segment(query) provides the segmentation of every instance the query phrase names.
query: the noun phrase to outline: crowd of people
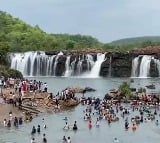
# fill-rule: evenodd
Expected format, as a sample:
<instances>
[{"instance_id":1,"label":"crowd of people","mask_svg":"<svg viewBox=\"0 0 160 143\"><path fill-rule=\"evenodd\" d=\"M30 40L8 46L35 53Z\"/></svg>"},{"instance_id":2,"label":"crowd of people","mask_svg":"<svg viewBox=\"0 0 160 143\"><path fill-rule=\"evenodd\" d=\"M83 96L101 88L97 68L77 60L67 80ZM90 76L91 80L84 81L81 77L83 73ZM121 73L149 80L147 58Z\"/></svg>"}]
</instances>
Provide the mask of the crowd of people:
<instances>
[{"instance_id":1,"label":"crowd of people","mask_svg":"<svg viewBox=\"0 0 160 143\"><path fill-rule=\"evenodd\" d=\"M160 106L158 102L157 101L154 105L148 102L145 101L147 100L140 100L134 101L130 103L121 103L117 101L101 99L93 97L94 98L90 97L86 98L83 96L82 102L81 102L85 109L83 111L84 116L83 117L84 123L88 122L87 123L88 128L91 129L94 127L98 128L101 126L101 122L102 120L107 121L109 125L115 122L119 121L120 117L124 122L124 128L126 131L130 129L134 132L139 128L137 127L144 124L142 123L152 122L157 126L159 125L159 121L158 118L160 117L159 106ZM66 131L72 129L73 131L78 129L76 120L74 124L70 129L70 126L67 120L65 120L65 124L63 128ZM119 142L118 138L116 137L112 140L115 142ZM64 135L64 139L63 139L65 143L68 143L65 136ZM94 122L93 118L96 118L96 121ZM69 140L71 139L69 136ZM67 119L67 118L68 117L64 118Z\"/></svg>"},{"instance_id":2,"label":"crowd of people","mask_svg":"<svg viewBox=\"0 0 160 143\"><path fill-rule=\"evenodd\" d=\"M94 127L100 128L102 120L107 121L108 125L109 125L120 120L118 119L123 119L124 123L124 128L126 131L130 129L135 132L138 128L138 126L148 122L154 122L157 127L159 125L159 121L158 119L160 115L159 110L159 105L160 107L159 101L155 96L151 96L143 95L145 96L140 96L135 100L134 100L129 103L123 103L118 100L106 99L102 99L94 97L88 97L82 96L81 102L84 107L82 118L87 125L90 130ZM47 92L47 83L43 83L39 81L33 80L20 80L14 81L14 85L11 84L13 84L12 80L10 81L3 81L3 87L6 88L7 86L14 87L15 91L14 93L9 93L12 94L12 101L13 106L17 106L17 102L18 102L19 109L21 105L23 98L23 93L26 92ZM51 93L49 98L53 99L53 98L55 99L57 107L59 106L59 100L62 100L67 101L67 100L72 98L72 99L76 98L74 93L70 90L67 87L66 89L59 93L59 91L54 97ZM4 120L3 125L4 123L4 127L11 127L12 125L16 127L23 124L24 119L21 117L13 117L12 112L9 113L9 118ZM64 132L68 131L69 130L78 131L79 128L76 121L75 120L71 128L71 126L67 117L65 117L65 124L63 128ZM39 134L41 131L41 125L37 125L37 129L34 125L31 132L31 143L36 143L36 140L34 136L37 132ZM65 143L71 143L71 137L62 136L62 142ZM43 143L47 143L47 140L45 132L43 135ZM114 137L114 142L119 142L117 138L118 137ZM28 118L28 120L32 120L32 116L31 118ZM93 118L96 118L96 121L94 122ZM46 127L46 125L44 125L44 130ZM136 116L135 114L131 113L136 113ZM17 99L18 96L18 101Z\"/></svg>"}]
</instances>

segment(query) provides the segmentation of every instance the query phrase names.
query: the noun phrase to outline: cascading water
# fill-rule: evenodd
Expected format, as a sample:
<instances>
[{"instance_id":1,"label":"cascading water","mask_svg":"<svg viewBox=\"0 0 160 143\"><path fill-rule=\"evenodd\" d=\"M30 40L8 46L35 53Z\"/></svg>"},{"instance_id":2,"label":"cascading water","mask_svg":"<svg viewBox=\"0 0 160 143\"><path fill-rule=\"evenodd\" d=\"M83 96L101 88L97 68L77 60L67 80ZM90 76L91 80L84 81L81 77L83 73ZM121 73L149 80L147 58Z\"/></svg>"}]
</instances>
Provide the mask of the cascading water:
<instances>
[{"instance_id":1,"label":"cascading water","mask_svg":"<svg viewBox=\"0 0 160 143\"><path fill-rule=\"evenodd\" d=\"M90 71L91 67L92 68L94 64L93 56L89 54L88 53L86 57L87 61L87 65L88 69L86 70Z\"/></svg>"},{"instance_id":2,"label":"cascading water","mask_svg":"<svg viewBox=\"0 0 160 143\"><path fill-rule=\"evenodd\" d=\"M134 58L132 62L132 74L131 76L133 77L146 78L150 76L151 60L153 61L156 66L155 69L155 73L157 69L160 77L160 61L159 59L155 59L153 56L147 55L139 55L139 56Z\"/></svg>"},{"instance_id":3,"label":"cascading water","mask_svg":"<svg viewBox=\"0 0 160 143\"><path fill-rule=\"evenodd\" d=\"M139 77L145 78L149 76L150 64L152 57L147 55L144 55L141 62L140 66L140 70Z\"/></svg>"},{"instance_id":4,"label":"cascading water","mask_svg":"<svg viewBox=\"0 0 160 143\"><path fill-rule=\"evenodd\" d=\"M82 73L88 73L88 76L97 77L98 77L101 65L102 61L103 62L105 55L106 54L97 54L97 61L95 61L93 60L93 56L89 54L83 55L79 55L79 57L74 56L74 60L72 56L72 62L71 60L71 56L66 56L65 67L64 69L56 69L60 67L56 65L58 64L58 63L63 61L59 61L60 56L64 56L62 52L56 55L46 55L45 52L41 51L37 51L39 52L33 52L19 53L15 53L14 56L11 56L11 68L19 70L25 76L56 76L57 72L59 73L58 70L64 70L66 71L61 71L61 76L66 76L64 77L73 76L80 76L84 74Z\"/></svg>"},{"instance_id":5,"label":"cascading water","mask_svg":"<svg viewBox=\"0 0 160 143\"><path fill-rule=\"evenodd\" d=\"M65 65L66 70L64 75L65 77L69 77L70 76L72 72L70 64L70 56L67 56L66 62Z\"/></svg>"},{"instance_id":6,"label":"cascading water","mask_svg":"<svg viewBox=\"0 0 160 143\"><path fill-rule=\"evenodd\" d=\"M80 58L80 55L79 58L77 65L77 69L76 67L77 71L76 69L76 74L79 75L82 73L82 65L83 59Z\"/></svg>"},{"instance_id":7,"label":"cascading water","mask_svg":"<svg viewBox=\"0 0 160 143\"><path fill-rule=\"evenodd\" d=\"M131 77L138 77L139 75L138 76L139 72L138 74L139 70L138 66L139 64L139 56L135 58L134 58L132 62L132 73Z\"/></svg>"},{"instance_id":8,"label":"cascading water","mask_svg":"<svg viewBox=\"0 0 160 143\"><path fill-rule=\"evenodd\" d=\"M91 77L99 77L99 74L102 62L105 60L105 54L99 53L97 55L97 60L91 70L91 71L88 76Z\"/></svg>"},{"instance_id":9,"label":"cascading water","mask_svg":"<svg viewBox=\"0 0 160 143\"><path fill-rule=\"evenodd\" d=\"M11 68L19 70L24 76L47 76L48 74L51 75L52 73L53 60L55 56L56 55L54 55L50 57L49 57L43 52L28 52L24 53L15 53L13 57L12 56Z\"/></svg>"}]
</instances>

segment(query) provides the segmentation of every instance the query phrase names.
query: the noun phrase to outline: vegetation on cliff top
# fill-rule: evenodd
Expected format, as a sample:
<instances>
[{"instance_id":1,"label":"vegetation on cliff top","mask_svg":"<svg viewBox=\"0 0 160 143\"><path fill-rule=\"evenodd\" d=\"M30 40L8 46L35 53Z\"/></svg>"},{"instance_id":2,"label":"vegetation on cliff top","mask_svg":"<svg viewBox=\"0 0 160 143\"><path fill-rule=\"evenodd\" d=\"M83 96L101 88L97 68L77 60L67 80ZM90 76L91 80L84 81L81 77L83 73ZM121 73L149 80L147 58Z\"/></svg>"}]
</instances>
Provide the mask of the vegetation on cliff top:
<instances>
[{"instance_id":1,"label":"vegetation on cliff top","mask_svg":"<svg viewBox=\"0 0 160 143\"><path fill-rule=\"evenodd\" d=\"M100 43L97 39L90 36L85 36L77 34L78 35L58 34L48 34L40 29L38 25L37 25L33 27L27 24L21 20L17 18L15 18L5 12L0 11L0 38L1 42L4 42L8 44L9 50L11 52L21 52L33 50L43 50L47 51L52 50L59 50L64 49L66 50L73 49L88 48L99 47Z\"/></svg>"},{"instance_id":2,"label":"vegetation on cliff top","mask_svg":"<svg viewBox=\"0 0 160 143\"><path fill-rule=\"evenodd\" d=\"M156 45L160 45L160 37L150 37L136 38L120 40L105 44L98 41L97 39L90 36L86 36L77 34L78 35L60 34L49 34L40 29L38 25L32 26L28 24L17 18L12 17L11 15L5 12L1 11L0 12L0 48L4 47L8 47L7 51L11 52L15 52L34 51L38 50L49 51L70 50L74 50L95 49L102 49L108 51L127 51L131 50L135 48L140 48L148 46Z\"/></svg>"}]
</instances>

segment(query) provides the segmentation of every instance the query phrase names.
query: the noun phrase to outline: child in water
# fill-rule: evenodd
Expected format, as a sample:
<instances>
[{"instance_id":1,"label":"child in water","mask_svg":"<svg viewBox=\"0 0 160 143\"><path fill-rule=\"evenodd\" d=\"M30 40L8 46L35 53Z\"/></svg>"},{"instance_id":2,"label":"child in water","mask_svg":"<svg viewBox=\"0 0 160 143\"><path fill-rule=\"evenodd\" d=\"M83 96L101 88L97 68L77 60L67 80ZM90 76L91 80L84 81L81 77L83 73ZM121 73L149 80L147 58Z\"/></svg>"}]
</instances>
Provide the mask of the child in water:
<instances>
[{"instance_id":1,"label":"child in water","mask_svg":"<svg viewBox=\"0 0 160 143\"><path fill-rule=\"evenodd\" d=\"M88 124L88 127L91 129L92 128L92 124L91 119Z\"/></svg>"}]
</instances>

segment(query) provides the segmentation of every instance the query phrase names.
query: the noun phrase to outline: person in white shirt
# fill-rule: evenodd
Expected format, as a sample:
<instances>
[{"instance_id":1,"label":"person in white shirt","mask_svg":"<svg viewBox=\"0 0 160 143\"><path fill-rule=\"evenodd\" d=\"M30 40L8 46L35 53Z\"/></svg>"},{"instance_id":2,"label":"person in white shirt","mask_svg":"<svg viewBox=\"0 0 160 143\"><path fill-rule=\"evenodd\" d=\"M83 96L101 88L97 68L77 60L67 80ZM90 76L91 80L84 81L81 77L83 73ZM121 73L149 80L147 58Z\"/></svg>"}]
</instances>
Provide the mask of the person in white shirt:
<instances>
[{"instance_id":1,"label":"person in white shirt","mask_svg":"<svg viewBox=\"0 0 160 143\"><path fill-rule=\"evenodd\" d=\"M66 130L69 130L69 126L67 122L66 121L64 128L62 129Z\"/></svg>"},{"instance_id":2,"label":"person in white shirt","mask_svg":"<svg viewBox=\"0 0 160 143\"><path fill-rule=\"evenodd\" d=\"M71 138L69 136L67 139L67 143L71 143Z\"/></svg>"},{"instance_id":3,"label":"person in white shirt","mask_svg":"<svg viewBox=\"0 0 160 143\"><path fill-rule=\"evenodd\" d=\"M5 118L3 122L4 126L5 128L7 125L7 120Z\"/></svg>"},{"instance_id":4,"label":"person in white shirt","mask_svg":"<svg viewBox=\"0 0 160 143\"><path fill-rule=\"evenodd\" d=\"M35 138L32 138L31 141L31 143L36 143L35 140Z\"/></svg>"},{"instance_id":5,"label":"person in white shirt","mask_svg":"<svg viewBox=\"0 0 160 143\"><path fill-rule=\"evenodd\" d=\"M10 110L9 115L9 119L11 122L13 117L12 116L12 112Z\"/></svg>"}]
</instances>

